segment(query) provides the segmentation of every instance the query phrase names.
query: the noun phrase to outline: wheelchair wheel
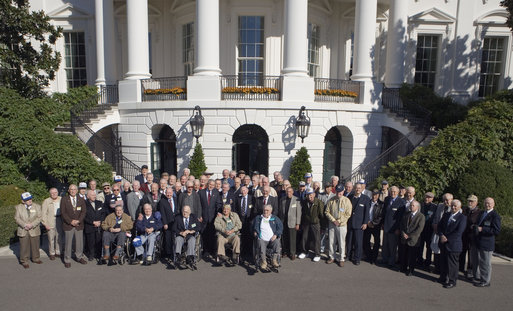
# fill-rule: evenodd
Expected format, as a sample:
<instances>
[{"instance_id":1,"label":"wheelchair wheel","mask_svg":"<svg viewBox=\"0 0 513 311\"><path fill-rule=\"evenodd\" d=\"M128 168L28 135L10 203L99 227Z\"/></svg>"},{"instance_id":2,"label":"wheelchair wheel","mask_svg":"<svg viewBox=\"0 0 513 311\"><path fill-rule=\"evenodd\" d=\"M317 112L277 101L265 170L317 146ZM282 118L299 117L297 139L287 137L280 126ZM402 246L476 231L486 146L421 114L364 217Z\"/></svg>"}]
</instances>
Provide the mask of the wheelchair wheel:
<instances>
[{"instance_id":1,"label":"wheelchair wheel","mask_svg":"<svg viewBox=\"0 0 513 311\"><path fill-rule=\"evenodd\" d=\"M203 248L203 244L201 235L200 234L198 241L199 239L199 243L197 244L196 251L196 262L200 262L202 260Z\"/></svg>"},{"instance_id":2,"label":"wheelchair wheel","mask_svg":"<svg viewBox=\"0 0 513 311\"><path fill-rule=\"evenodd\" d=\"M151 263L155 264L159 262L161 258L162 248L162 237L160 234L157 238L155 245L155 247L153 257L153 262Z\"/></svg>"}]
</instances>

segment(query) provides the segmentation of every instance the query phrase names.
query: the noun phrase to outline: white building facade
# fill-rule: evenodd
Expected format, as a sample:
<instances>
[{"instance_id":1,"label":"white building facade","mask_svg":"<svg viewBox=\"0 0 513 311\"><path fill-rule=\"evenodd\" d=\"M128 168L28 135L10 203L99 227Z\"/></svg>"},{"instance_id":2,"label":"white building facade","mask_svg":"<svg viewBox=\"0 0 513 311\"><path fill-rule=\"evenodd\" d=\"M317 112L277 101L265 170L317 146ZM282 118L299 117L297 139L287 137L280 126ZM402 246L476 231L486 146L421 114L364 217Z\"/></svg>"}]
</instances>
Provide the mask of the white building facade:
<instances>
[{"instance_id":1,"label":"white building facade","mask_svg":"<svg viewBox=\"0 0 513 311\"><path fill-rule=\"evenodd\" d=\"M462 103L511 87L513 72L511 60L513 42L510 29L504 24L508 14L496 0L177 0L40 0L31 2L33 10L44 10L55 25L63 27L64 35L55 45L63 57L61 68L48 90L60 93L80 85L114 85L120 94L110 114L89 121L88 126L100 135L104 129L115 126L122 141L123 155L138 165L149 164L155 172L175 173L187 166L195 144L189 123L194 107L199 106L205 122L203 134L200 138L209 170L219 174L223 168L270 173L281 170L287 177L292 156L304 145L309 151L315 180L327 180L330 175L349 176L356 167L377 157L390 143L384 134L392 132L409 137L414 146L420 139L413 126L383 108L383 90L397 88L403 83L420 83L445 96L451 96ZM295 122L302 105L310 119L309 135L303 141L297 136Z\"/></svg>"}]
</instances>

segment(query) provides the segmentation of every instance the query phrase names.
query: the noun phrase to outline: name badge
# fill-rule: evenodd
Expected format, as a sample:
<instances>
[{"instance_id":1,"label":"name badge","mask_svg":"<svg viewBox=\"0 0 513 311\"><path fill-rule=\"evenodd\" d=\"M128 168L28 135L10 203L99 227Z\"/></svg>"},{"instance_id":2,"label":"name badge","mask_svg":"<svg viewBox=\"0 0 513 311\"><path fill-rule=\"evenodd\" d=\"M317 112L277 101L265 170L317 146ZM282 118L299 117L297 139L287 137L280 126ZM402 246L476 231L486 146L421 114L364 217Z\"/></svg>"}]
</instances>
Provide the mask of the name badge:
<instances>
[{"instance_id":1,"label":"name badge","mask_svg":"<svg viewBox=\"0 0 513 311\"><path fill-rule=\"evenodd\" d=\"M254 207L250 204L249 207L250 208Z\"/></svg>"},{"instance_id":2,"label":"name badge","mask_svg":"<svg viewBox=\"0 0 513 311\"><path fill-rule=\"evenodd\" d=\"M432 211L428 211L428 215L432 215L434 213Z\"/></svg>"},{"instance_id":3,"label":"name badge","mask_svg":"<svg viewBox=\"0 0 513 311\"><path fill-rule=\"evenodd\" d=\"M340 213L341 212L344 212L346 210L343 208L339 208Z\"/></svg>"},{"instance_id":4,"label":"name badge","mask_svg":"<svg viewBox=\"0 0 513 311\"><path fill-rule=\"evenodd\" d=\"M120 224L124 221L120 220L116 223L119 224Z\"/></svg>"},{"instance_id":5,"label":"name badge","mask_svg":"<svg viewBox=\"0 0 513 311\"><path fill-rule=\"evenodd\" d=\"M82 208L79 206L77 207L77 211L81 211Z\"/></svg>"},{"instance_id":6,"label":"name badge","mask_svg":"<svg viewBox=\"0 0 513 311\"><path fill-rule=\"evenodd\" d=\"M484 226L490 226L491 225L491 221L485 221L484 224Z\"/></svg>"},{"instance_id":7,"label":"name badge","mask_svg":"<svg viewBox=\"0 0 513 311\"><path fill-rule=\"evenodd\" d=\"M29 213L34 213L36 211L32 209L28 210L31 212Z\"/></svg>"},{"instance_id":8,"label":"name badge","mask_svg":"<svg viewBox=\"0 0 513 311\"><path fill-rule=\"evenodd\" d=\"M227 222L227 223L231 223L232 221L228 219Z\"/></svg>"},{"instance_id":9,"label":"name badge","mask_svg":"<svg viewBox=\"0 0 513 311\"><path fill-rule=\"evenodd\" d=\"M226 203L226 198L223 198L223 203Z\"/></svg>"},{"instance_id":10,"label":"name badge","mask_svg":"<svg viewBox=\"0 0 513 311\"><path fill-rule=\"evenodd\" d=\"M295 208L296 206L296 204L292 204L291 207L291 208Z\"/></svg>"},{"instance_id":11,"label":"name badge","mask_svg":"<svg viewBox=\"0 0 513 311\"><path fill-rule=\"evenodd\" d=\"M363 207L365 205L362 204L360 204L358 205Z\"/></svg>"},{"instance_id":12,"label":"name badge","mask_svg":"<svg viewBox=\"0 0 513 311\"><path fill-rule=\"evenodd\" d=\"M101 207L99 208L98 209L98 210L102 210L102 207Z\"/></svg>"},{"instance_id":13,"label":"name badge","mask_svg":"<svg viewBox=\"0 0 513 311\"><path fill-rule=\"evenodd\" d=\"M190 226L193 228L197 227L196 226L196 224L194 223Z\"/></svg>"},{"instance_id":14,"label":"name badge","mask_svg":"<svg viewBox=\"0 0 513 311\"><path fill-rule=\"evenodd\" d=\"M397 208L392 208L392 211L397 211Z\"/></svg>"},{"instance_id":15,"label":"name badge","mask_svg":"<svg viewBox=\"0 0 513 311\"><path fill-rule=\"evenodd\" d=\"M151 220L150 223L154 223L156 221Z\"/></svg>"}]
</instances>

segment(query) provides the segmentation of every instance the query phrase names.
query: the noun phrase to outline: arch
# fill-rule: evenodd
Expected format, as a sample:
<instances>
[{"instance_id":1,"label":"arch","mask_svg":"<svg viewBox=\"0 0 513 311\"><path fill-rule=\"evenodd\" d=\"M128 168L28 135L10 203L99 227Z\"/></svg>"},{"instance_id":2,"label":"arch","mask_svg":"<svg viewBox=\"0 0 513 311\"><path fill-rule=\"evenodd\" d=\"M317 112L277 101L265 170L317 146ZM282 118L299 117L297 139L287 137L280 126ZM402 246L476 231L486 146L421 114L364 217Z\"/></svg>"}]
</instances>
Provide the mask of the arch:
<instances>
[{"instance_id":1,"label":"arch","mask_svg":"<svg viewBox=\"0 0 513 311\"><path fill-rule=\"evenodd\" d=\"M269 152L268 149L269 138L265 130L257 124L244 124L235 130L232 139L233 144L232 149L232 169L237 170L244 170L249 174L254 171L257 171L261 174L268 175Z\"/></svg>"},{"instance_id":2,"label":"arch","mask_svg":"<svg viewBox=\"0 0 513 311\"><path fill-rule=\"evenodd\" d=\"M105 126L98 130L92 135L85 130L75 133L83 139L86 137L89 137L86 144L91 152L99 158L104 161L112 165L115 170L117 170L119 162L118 152L120 149L120 141L118 137L118 124L112 124Z\"/></svg>"},{"instance_id":3,"label":"arch","mask_svg":"<svg viewBox=\"0 0 513 311\"><path fill-rule=\"evenodd\" d=\"M324 140L325 146L323 160L323 182L325 183L330 181L332 175L338 176L342 179L346 178L350 175L352 170L353 146L353 136L350 130L345 126L333 126L326 134Z\"/></svg>"},{"instance_id":4,"label":"arch","mask_svg":"<svg viewBox=\"0 0 513 311\"><path fill-rule=\"evenodd\" d=\"M152 127L151 132L154 142L150 143L151 170L157 179L161 174L165 172L176 175L177 171L177 159L176 136L175 132L169 125L163 124L157 124Z\"/></svg>"}]
</instances>

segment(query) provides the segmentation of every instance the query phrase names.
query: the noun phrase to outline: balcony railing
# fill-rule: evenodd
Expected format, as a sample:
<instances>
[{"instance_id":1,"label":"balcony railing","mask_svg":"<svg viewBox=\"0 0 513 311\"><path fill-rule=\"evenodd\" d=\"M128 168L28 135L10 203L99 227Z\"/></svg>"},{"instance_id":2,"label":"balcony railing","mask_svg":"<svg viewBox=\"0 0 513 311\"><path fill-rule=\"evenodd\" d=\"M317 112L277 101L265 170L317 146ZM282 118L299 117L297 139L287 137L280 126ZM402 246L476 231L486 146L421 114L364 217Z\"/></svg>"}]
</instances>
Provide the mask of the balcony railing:
<instances>
[{"instance_id":1,"label":"balcony railing","mask_svg":"<svg viewBox=\"0 0 513 311\"><path fill-rule=\"evenodd\" d=\"M339 102L356 103L360 103L360 82L356 81L333 79L319 78L315 78L315 101L324 102Z\"/></svg>"},{"instance_id":2,"label":"balcony railing","mask_svg":"<svg viewBox=\"0 0 513 311\"><path fill-rule=\"evenodd\" d=\"M187 91L186 87L187 83L187 77L183 76L181 77L155 78L151 79L147 79L141 80L142 97L142 101L159 101L182 100L187 100Z\"/></svg>"},{"instance_id":3,"label":"balcony railing","mask_svg":"<svg viewBox=\"0 0 513 311\"><path fill-rule=\"evenodd\" d=\"M98 102L100 104L117 104L119 101L119 94L118 85L116 84L114 85L104 85L100 86Z\"/></svg>"},{"instance_id":4,"label":"balcony railing","mask_svg":"<svg viewBox=\"0 0 513 311\"><path fill-rule=\"evenodd\" d=\"M244 100L267 101L277 101L281 100L282 78L281 76L248 76L226 75L221 77L221 96L222 100Z\"/></svg>"}]
</instances>

